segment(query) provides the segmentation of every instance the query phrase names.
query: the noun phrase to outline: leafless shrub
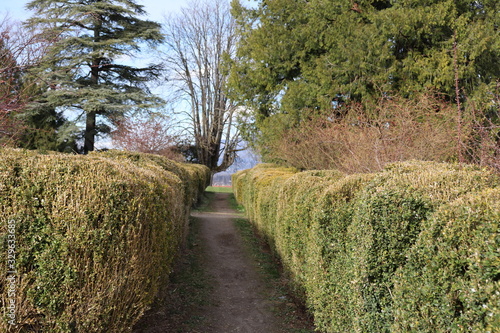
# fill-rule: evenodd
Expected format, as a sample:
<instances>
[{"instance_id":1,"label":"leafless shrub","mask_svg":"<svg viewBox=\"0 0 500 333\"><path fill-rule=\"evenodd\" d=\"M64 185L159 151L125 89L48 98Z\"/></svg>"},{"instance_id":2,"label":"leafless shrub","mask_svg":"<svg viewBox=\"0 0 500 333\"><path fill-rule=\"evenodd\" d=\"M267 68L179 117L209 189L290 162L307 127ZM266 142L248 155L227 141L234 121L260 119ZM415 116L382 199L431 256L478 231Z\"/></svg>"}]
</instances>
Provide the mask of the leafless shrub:
<instances>
[{"instance_id":1,"label":"leafless shrub","mask_svg":"<svg viewBox=\"0 0 500 333\"><path fill-rule=\"evenodd\" d=\"M184 161L183 155L177 151L177 145L179 141L179 137L173 134L173 126L169 119L161 116L155 116L145 119L127 119L119 122L116 130L112 132L112 140L114 145L125 150L162 155L177 161Z\"/></svg>"},{"instance_id":2,"label":"leafless shrub","mask_svg":"<svg viewBox=\"0 0 500 333\"><path fill-rule=\"evenodd\" d=\"M304 169L337 169L348 173L373 172L382 169L386 163L413 159L439 161L448 161L456 156L456 122L453 114L454 110L449 104L429 95L423 95L418 100L392 99L382 99L368 114L365 109L358 105L351 105L344 108L342 117L327 115L315 116L296 128L285 131L282 139L273 142L270 147L276 157L288 164Z\"/></svg>"},{"instance_id":3,"label":"leafless shrub","mask_svg":"<svg viewBox=\"0 0 500 333\"><path fill-rule=\"evenodd\" d=\"M463 149L466 153L470 161L478 165L490 167L500 172L500 79L497 83L496 91L493 95L490 107L485 111L481 111L473 106L470 135L468 139L463 142Z\"/></svg>"}]
</instances>

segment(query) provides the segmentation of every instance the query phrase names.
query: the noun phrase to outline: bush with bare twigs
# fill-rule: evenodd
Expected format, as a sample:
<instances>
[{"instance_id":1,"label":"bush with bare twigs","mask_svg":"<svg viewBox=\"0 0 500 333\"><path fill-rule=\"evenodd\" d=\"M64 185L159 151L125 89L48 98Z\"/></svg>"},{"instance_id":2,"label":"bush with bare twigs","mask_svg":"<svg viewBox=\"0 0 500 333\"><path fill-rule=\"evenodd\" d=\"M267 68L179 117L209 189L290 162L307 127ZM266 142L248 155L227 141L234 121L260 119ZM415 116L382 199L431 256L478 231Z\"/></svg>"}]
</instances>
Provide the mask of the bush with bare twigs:
<instances>
[{"instance_id":1,"label":"bush with bare twigs","mask_svg":"<svg viewBox=\"0 0 500 333\"><path fill-rule=\"evenodd\" d=\"M125 150L153 154L161 155L176 161L184 161L184 158L178 150L179 137L173 133L173 125L168 118L158 116L154 117L143 119L126 119L118 123L117 129L111 133L112 139L114 145Z\"/></svg>"},{"instance_id":2,"label":"bush with bare twigs","mask_svg":"<svg viewBox=\"0 0 500 333\"><path fill-rule=\"evenodd\" d=\"M500 173L500 80L497 80L496 90L491 93L491 101L489 106L487 106L486 111L481 111L472 104L473 108L471 112L472 118L470 122L470 134L462 144L461 150L464 150L466 157L470 161L478 165L491 167Z\"/></svg>"},{"instance_id":3,"label":"bush with bare twigs","mask_svg":"<svg viewBox=\"0 0 500 333\"><path fill-rule=\"evenodd\" d=\"M336 110L336 116L327 114L314 115L293 128L287 129L267 146L274 160L278 160L301 169L336 169L348 173L380 171L387 163L413 159L435 161L449 161L455 159L456 149L456 121L452 106L434 97L423 95L417 100L395 99L383 99L368 113L359 105L343 106L341 110Z\"/></svg>"}]
</instances>

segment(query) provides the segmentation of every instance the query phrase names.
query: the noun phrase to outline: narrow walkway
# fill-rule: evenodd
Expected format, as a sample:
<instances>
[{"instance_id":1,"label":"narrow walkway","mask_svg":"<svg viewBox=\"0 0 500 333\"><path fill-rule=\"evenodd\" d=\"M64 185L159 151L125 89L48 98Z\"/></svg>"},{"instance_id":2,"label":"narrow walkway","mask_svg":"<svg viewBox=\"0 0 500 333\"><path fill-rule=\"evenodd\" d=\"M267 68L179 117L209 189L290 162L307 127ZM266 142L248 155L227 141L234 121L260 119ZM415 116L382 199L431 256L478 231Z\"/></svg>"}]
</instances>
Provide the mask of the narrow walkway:
<instances>
[{"instance_id":1,"label":"narrow walkway","mask_svg":"<svg viewBox=\"0 0 500 333\"><path fill-rule=\"evenodd\" d=\"M254 333L259 332L277 332L275 325L276 320L272 314L271 309L272 305L267 300L258 275L248 258L244 254L242 241L233 223L232 218L239 217L234 211L229 208L227 193L216 193L213 206L216 212L198 213L192 215L201 220L201 236L206 245L207 255L207 272L214 277L215 282L213 300L214 305L206 310L210 323L205 332L221 333L240 332Z\"/></svg>"},{"instance_id":2,"label":"narrow walkway","mask_svg":"<svg viewBox=\"0 0 500 333\"><path fill-rule=\"evenodd\" d=\"M275 282L264 281L252 257L245 252L245 246L238 230L234 224L234 219L243 216L229 207L230 193L214 193L213 199L209 205L213 212L192 212L194 220L192 225L190 246L185 250L171 276L171 281L165 293L132 330L136 333L282 333L313 332L311 325L300 313L302 313L284 294L273 287Z\"/></svg>"}]
</instances>

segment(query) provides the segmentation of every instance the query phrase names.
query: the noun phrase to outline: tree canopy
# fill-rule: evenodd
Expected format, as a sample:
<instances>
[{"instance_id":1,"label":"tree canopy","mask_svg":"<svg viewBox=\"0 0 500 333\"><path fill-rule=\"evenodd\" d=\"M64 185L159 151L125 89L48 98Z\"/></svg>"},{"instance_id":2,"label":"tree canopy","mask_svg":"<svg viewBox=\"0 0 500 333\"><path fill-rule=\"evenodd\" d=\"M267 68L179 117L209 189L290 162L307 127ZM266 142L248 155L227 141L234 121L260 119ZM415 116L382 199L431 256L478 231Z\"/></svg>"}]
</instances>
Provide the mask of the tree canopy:
<instances>
[{"instance_id":1,"label":"tree canopy","mask_svg":"<svg viewBox=\"0 0 500 333\"><path fill-rule=\"evenodd\" d=\"M498 61L500 54L500 26L499 3L493 0L472 1L468 0L402 0L398 1L380 0L312 0L308 1L290 0L261 0L257 8L245 8L237 1L233 1L233 10L242 36L232 74L231 86L242 103L255 109L265 116L278 110L290 113L306 108L329 109L339 101L351 101L366 102L386 96L395 95L410 97L427 89L443 94L451 101L455 96L454 77L457 70L463 97L488 103L486 95L494 89L500 76L500 65ZM453 64L455 41L457 46L457 68Z\"/></svg>"},{"instance_id":2,"label":"tree canopy","mask_svg":"<svg viewBox=\"0 0 500 333\"><path fill-rule=\"evenodd\" d=\"M437 113L441 102L456 105L456 115L450 122L456 122L458 147L477 136L470 125L467 129L461 127L468 116L482 117L490 123L499 114L500 66L500 2L492 0L263 0L253 7L244 7L239 0L232 0L232 10L241 38L232 64L228 89L230 96L247 108L254 117L254 123L244 125L246 138L252 140L260 152L265 155L275 146L293 145L302 142L303 137L291 142L283 142L286 131L300 127L317 115L321 115L330 122L344 121L346 126L359 125L360 119L367 119L367 126L378 126L391 119L375 119L383 108L383 101L400 101L405 108L408 104L403 99L419 101L425 93L433 99ZM487 126L493 141L498 134L498 127ZM360 116L345 122L346 113L356 113ZM458 159L462 161L462 149L458 148ZM312 142L332 145L315 138ZM432 116L413 121L428 121Z\"/></svg>"},{"instance_id":3,"label":"tree canopy","mask_svg":"<svg viewBox=\"0 0 500 333\"><path fill-rule=\"evenodd\" d=\"M43 63L34 70L34 74L42 79L50 88L32 106L34 111L48 107L62 107L79 110L86 121L84 151L88 152L94 149L95 136L110 129L104 123L96 125L96 117L99 116L112 121L123 116L128 111L160 106L163 100L150 94L147 83L159 75L160 66L150 65L140 68L125 64L124 58L133 57L144 45L153 46L164 41L160 29L160 24L139 18L146 13L142 6L131 0L34 0L28 3L27 8L36 11L36 15L29 19L25 24L30 27L37 27L44 36L52 36L57 39L50 49Z\"/></svg>"}]
</instances>

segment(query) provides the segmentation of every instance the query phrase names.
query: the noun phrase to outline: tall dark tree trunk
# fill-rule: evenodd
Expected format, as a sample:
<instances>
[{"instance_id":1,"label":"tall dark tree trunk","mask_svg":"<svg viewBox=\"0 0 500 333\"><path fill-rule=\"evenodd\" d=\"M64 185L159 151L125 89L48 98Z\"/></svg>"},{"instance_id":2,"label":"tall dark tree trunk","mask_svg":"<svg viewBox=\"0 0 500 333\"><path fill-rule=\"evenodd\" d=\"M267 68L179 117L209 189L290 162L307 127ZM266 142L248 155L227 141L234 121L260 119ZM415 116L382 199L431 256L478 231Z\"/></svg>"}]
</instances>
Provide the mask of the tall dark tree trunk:
<instances>
[{"instance_id":1,"label":"tall dark tree trunk","mask_svg":"<svg viewBox=\"0 0 500 333\"><path fill-rule=\"evenodd\" d=\"M97 112L93 111L86 114L86 125L84 137L84 154L87 154L89 152L94 150L95 143L96 127L96 113Z\"/></svg>"},{"instance_id":2,"label":"tall dark tree trunk","mask_svg":"<svg viewBox=\"0 0 500 333\"><path fill-rule=\"evenodd\" d=\"M164 58L165 64L170 73L168 79L178 93L178 98L184 98L190 101L191 105L190 124L186 129L193 136L198 162L210 168L213 174L227 169L233 163L240 138L239 130L235 126L237 114L237 108L229 101L224 89L228 76L223 63L223 57L233 55L237 40L235 28L235 22L231 15L227 0L202 0L195 5L181 10L181 14L168 18L164 26L167 31L167 50Z\"/></svg>"},{"instance_id":3,"label":"tall dark tree trunk","mask_svg":"<svg viewBox=\"0 0 500 333\"><path fill-rule=\"evenodd\" d=\"M95 137L97 133L96 124L96 111L88 111L86 115L86 125L84 137L84 154L88 154L89 151L94 151L95 143ZM91 84L95 86L99 85L99 68L101 60L94 57L92 60L92 65L90 70L91 74ZM102 18L98 17L95 23L94 34L94 42L99 43L100 39L101 23L101 19ZM94 47L94 51L95 51L97 47Z\"/></svg>"}]
</instances>

